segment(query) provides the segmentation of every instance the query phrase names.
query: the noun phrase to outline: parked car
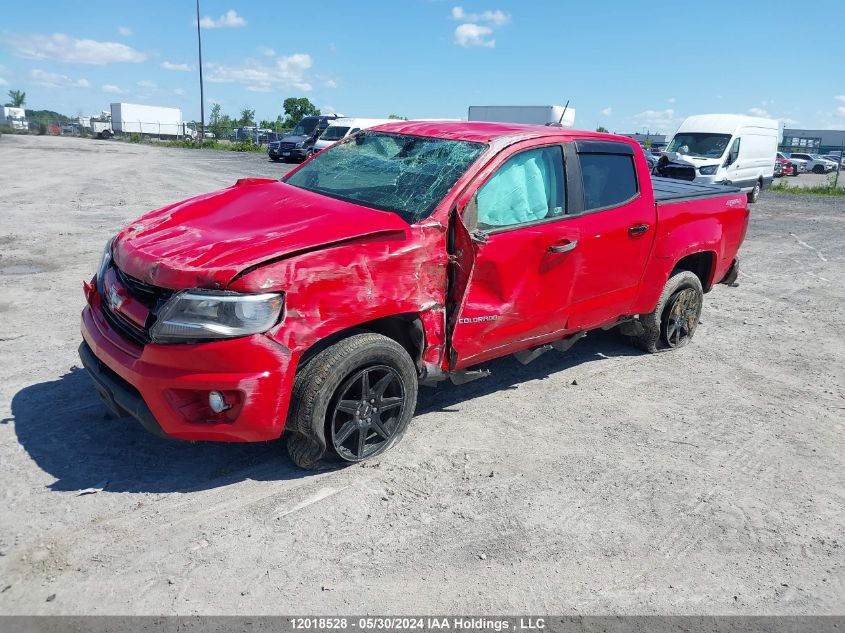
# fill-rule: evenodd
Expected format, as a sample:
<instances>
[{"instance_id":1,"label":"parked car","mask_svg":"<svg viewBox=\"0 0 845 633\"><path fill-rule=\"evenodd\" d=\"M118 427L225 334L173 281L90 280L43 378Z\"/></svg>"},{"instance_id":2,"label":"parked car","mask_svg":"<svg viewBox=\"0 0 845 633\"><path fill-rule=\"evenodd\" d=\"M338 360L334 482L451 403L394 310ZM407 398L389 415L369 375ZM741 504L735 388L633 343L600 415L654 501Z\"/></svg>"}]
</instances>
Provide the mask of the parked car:
<instances>
[{"instance_id":1,"label":"parked car","mask_svg":"<svg viewBox=\"0 0 845 633\"><path fill-rule=\"evenodd\" d=\"M829 154L827 155L823 155L823 158L835 163L839 168L845 167L845 157L833 154Z\"/></svg>"},{"instance_id":2,"label":"parked car","mask_svg":"<svg viewBox=\"0 0 845 633\"><path fill-rule=\"evenodd\" d=\"M774 177L789 176L793 176L797 175L797 167L792 163L779 152L776 157Z\"/></svg>"},{"instance_id":3,"label":"parked car","mask_svg":"<svg viewBox=\"0 0 845 633\"><path fill-rule=\"evenodd\" d=\"M133 417L158 435L187 440L256 442L275 439L286 431L289 452L296 465L311 468L327 457L355 463L384 452L400 438L413 415L419 386L451 378L457 384L488 375L478 364L509 354L525 364L551 349L565 351L592 329L617 327L646 353L681 348L694 338L706 291L738 279L737 252L745 237L749 215L746 196L737 188L651 178L643 152L627 137L550 127L487 123L425 123L409 121L365 131L332 146L278 180L246 177L227 189L170 205L134 221L107 243L97 274L86 285L79 354L101 398L117 415Z\"/></svg>"},{"instance_id":4,"label":"parked car","mask_svg":"<svg viewBox=\"0 0 845 633\"><path fill-rule=\"evenodd\" d=\"M656 167L658 163L658 157L653 154L648 148L642 148L642 149L648 165L649 171L652 172Z\"/></svg>"},{"instance_id":5,"label":"parked car","mask_svg":"<svg viewBox=\"0 0 845 633\"><path fill-rule=\"evenodd\" d=\"M793 165L793 176L797 176L801 173L807 173L807 161L799 158L791 158L790 154L782 152L777 152L777 159L783 160Z\"/></svg>"},{"instance_id":6,"label":"parked car","mask_svg":"<svg viewBox=\"0 0 845 633\"><path fill-rule=\"evenodd\" d=\"M807 171L812 171L813 173L822 174L830 172L837 168L837 163L833 161L824 158L818 154L794 153L790 153L790 160L800 159L806 161L805 166Z\"/></svg>"},{"instance_id":7,"label":"parked car","mask_svg":"<svg viewBox=\"0 0 845 633\"><path fill-rule=\"evenodd\" d=\"M371 119L345 117L332 120L328 126L321 134L314 144L311 150L311 154L316 153L337 142L363 129L368 129L375 126L393 122L391 119Z\"/></svg>"},{"instance_id":8,"label":"parked car","mask_svg":"<svg viewBox=\"0 0 845 633\"><path fill-rule=\"evenodd\" d=\"M328 126L330 122L341 116L333 113L332 115L306 116L298 123L292 131L286 134L278 141L268 143L268 156L273 161L304 160L310 155L312 147L321 134Z\"/></svg>"},{"instance_id":9,"label":"parked car","mask_svg":"<svg viewBox=\"0 0 845 633\"><path fill-rule=\"evenodd\" d=\"M695 169L695 182L708 183L723 183L738 186L748 195L749 202L756 202L762 190L772 182L779 132L779 122L772 119L725 114L693 115L685 119L669 143L665 155L669 161L665 168L659 167L661 174L670 177L677 175L686 180L690 165Z\"/></svg>"}]
</instances>

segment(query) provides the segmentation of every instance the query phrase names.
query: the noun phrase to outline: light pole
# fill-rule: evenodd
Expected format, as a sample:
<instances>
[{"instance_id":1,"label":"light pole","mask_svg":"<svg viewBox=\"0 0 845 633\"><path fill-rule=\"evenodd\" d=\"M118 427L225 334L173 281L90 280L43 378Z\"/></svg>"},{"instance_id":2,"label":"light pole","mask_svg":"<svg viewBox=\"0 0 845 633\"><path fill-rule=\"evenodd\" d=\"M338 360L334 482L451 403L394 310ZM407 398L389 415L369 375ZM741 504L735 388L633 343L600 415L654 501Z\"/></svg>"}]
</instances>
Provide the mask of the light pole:
<instances>
[{"instance_id":1,"label":"light pole","mask_svg":"<svg viewBox=\"0 0 845 633\"><path fill-rule=\"evenodd\" d=\"M202 70L202 49L201 38L200 15L200 2L197 0L196 3L198 47L198 63L200 87L200 97L201 101L200 105L201 115L200 136L200 140L204 140L204 92Z\"/></svg>"}]
</instances>

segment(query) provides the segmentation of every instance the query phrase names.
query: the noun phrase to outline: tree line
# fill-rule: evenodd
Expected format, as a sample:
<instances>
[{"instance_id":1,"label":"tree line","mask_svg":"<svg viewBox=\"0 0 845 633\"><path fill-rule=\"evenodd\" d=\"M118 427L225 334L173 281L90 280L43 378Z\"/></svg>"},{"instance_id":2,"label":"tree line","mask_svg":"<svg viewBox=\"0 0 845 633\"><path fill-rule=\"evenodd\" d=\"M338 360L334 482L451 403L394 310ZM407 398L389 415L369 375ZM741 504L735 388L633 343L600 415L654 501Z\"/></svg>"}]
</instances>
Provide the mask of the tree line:
<instances>
[{"instance_id":1,"label":"tree line","mask_svg":"<svg viewBox=\"0 0 845 633\"><path fill-rule=\"evenodd\" d=\"M275 120L264 119L256 121L255 110L247 107L243 108L237 116L231 116L222 112L222 106L216 102L212 107L208 123L207 130L213 132L218 138L229 133L234 129L240 127L252 127L256 126L263 129L269 129L277 131L292 129L306 116L320 115L321 111L308 99L304 97L288 97L283 102L284 117L279 114Z\"/></svg>"}]
</instances>

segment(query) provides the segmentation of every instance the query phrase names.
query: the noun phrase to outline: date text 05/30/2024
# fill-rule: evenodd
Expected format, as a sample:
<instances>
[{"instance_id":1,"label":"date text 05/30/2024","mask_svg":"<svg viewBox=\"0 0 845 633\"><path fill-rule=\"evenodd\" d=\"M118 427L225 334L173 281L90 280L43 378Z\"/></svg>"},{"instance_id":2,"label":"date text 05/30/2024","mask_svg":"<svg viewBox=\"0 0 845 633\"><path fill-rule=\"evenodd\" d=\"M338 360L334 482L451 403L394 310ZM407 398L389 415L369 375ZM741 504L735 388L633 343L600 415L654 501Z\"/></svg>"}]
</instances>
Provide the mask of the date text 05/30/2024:
<instances>
[{"instance_id":1,"label":"date text 05/30/2024","mask_svg":"<svg viewBox=\"0 0 845 633\"><path fill-rule=\"evenodd\" d=\"M370 616L357 618L339 617L297 617L289 619L293 630L344 630L355 629L363 631L425 631L440 630L461 631L465 633L472 632L530 631L540 631L545 629L545 622L544 618L528 617L502 618L467 617L379 617Z\"/></svg>"}]
</instances>

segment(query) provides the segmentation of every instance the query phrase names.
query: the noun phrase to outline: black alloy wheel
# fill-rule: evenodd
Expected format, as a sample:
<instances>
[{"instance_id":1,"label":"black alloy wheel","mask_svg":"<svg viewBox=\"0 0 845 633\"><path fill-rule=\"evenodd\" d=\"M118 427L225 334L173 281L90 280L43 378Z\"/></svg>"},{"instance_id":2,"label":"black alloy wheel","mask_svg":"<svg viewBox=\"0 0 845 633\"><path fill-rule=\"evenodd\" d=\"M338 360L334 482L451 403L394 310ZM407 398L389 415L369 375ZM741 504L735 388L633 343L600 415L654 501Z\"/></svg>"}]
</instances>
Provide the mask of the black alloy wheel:
<instances>
[{"instance_id":1,"label":"black alloy wheel","mask_svg":"<svg viewBox=\"0 0 845 633\"><path fill-rule=\"evenodd\" d=\"M668 304L666 310L663 329L663 337L666 344L671 348L676 348L687 344L693 335L699 320L702 305L699 294L692 288L687 287L680 290L673 295Z\"/></svg>"},{"instance_id":2,"label":"black alloy wheel","mask_svg":"<svg viewBox=\"0 0 845 633\"><path fill-rule=\"evenodd\" d=\"M401 430L400 425L406 405L406 389L401 376L394 368L386 365L375 365L358 370L342 383L336 392L328 421L332 445L337 455L345 461L356 462L369 458L385 449L390 443L396 433Z\"/></svg>"}]
</instances>

